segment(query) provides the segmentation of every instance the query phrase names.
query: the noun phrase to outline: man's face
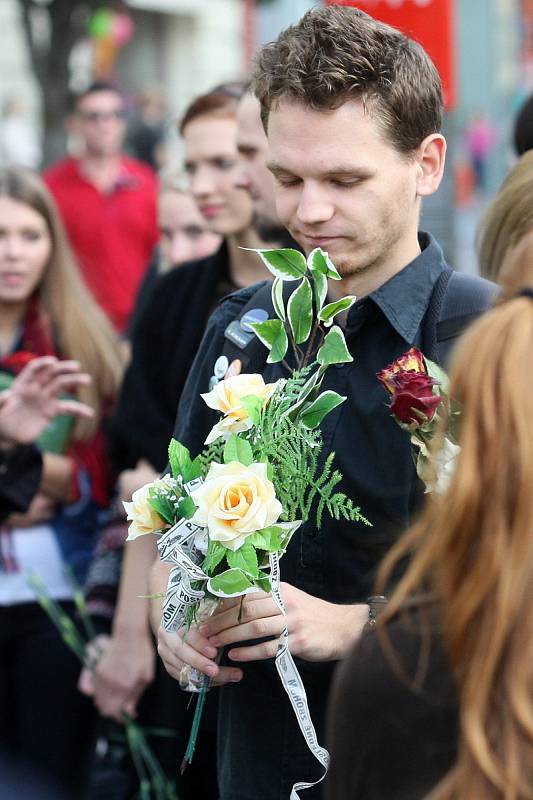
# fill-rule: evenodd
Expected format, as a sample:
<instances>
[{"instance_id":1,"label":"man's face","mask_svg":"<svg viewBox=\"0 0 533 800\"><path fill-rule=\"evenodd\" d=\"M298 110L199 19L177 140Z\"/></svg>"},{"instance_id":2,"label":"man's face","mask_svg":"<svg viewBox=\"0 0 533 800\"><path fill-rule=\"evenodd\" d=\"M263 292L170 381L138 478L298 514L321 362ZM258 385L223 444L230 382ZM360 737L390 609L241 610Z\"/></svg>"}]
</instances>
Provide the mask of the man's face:
<instances>
[{"instance_id":1,"label":"man's face","mask_svg":"<svg viewBox=\"0 0 533 800\"><path fill-rule=\"evenodd\" d=\"M384 271L416 242L420 200L417 194L416 182L419 169L416 159L407 160L385 139L376 122L363 108L361 101L351 100L332 111L315 111L293 101L283 101L270 112L268 126L269 166L275 178L276 207L279 218L307 254L317 246L327 251L343 276L348 277L371 270L376 274Z\"/></svg>"},{"instance_id":2,"label":"man's face","mask_svg":"<svg viewBox=\"0 0 533 800\"><path fill-rule=\"evenodd\" d=\"M80 134L84 141L87 153L100 156L119 154L122 147L126 131L125 111L123 101L120 95L113 91L97 91L84 96L78 102L76 117L77 127Z\"/></svg>"},{"instance_id":3,"label":"man's face","mask_svg":"<svg viewBox=\"0 0 533 800\"><path fill-rule=\"evenodd\" d=\"M266 165L268 150L268 142L260 119L260 105L258 101L251 93L247 93L240 101L237 113L237 147L241 160L241 171L238 185L248 190L252 199L254 211L256 228L262 237L268 239L271 232L279 233L280 225L276 210L273 177Z\"/></svg>"}]
</instances>

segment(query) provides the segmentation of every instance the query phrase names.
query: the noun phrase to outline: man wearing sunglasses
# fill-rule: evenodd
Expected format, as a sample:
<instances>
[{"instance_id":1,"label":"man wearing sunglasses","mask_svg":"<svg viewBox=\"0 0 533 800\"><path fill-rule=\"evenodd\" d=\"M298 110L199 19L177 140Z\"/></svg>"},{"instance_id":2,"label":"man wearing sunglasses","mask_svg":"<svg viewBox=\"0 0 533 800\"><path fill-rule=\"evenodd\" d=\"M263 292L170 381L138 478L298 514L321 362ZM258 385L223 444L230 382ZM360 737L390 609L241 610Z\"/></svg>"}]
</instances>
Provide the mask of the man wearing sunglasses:
<instances>
[{"instance_id":1,"label":"man wearing sunglasses","mask_svg":"<svg viewBox=\"0 0 533 800\"><path fill-rule=\"evenodd\" d=\"M139 284L158 238L156 215L156 183L154 174L147 166L126 156L122 151L126 130L126 111L123 97L115 85L104 83L95 83L74 99L73 112L69 120L69 130L79 141L82 150L78 158L69 157L57 163L44 173L45 179L56 200L87 285L118 331L123 331L128 321Z\"/></svg>"}]
</instances>

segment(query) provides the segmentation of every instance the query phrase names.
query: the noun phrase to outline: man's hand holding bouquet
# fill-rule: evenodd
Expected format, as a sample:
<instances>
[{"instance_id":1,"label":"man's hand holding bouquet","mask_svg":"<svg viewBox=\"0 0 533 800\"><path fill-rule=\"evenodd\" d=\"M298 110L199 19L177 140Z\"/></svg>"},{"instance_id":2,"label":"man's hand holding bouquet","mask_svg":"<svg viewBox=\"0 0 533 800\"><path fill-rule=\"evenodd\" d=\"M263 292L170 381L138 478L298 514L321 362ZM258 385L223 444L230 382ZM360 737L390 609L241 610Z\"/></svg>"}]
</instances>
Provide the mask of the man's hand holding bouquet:
<instances>
[{"instance_id":1,"label":"man's hand holding bouquet","mask_svg":"<svg viewBox=\"0 0 533 800\"><path fill-rule=\"evenodd\" d=\"M253 324L254 331L270 352L266 363L282 362L288 376L268 385L260 375L237 375L222 381L201 398L222 415L207 437L205 449L193 458L187 449L174 439L169 445L170 474L140 489L126 507L130 524L130 539L145 533L157 533L160 559L172 565L164 602L162 627L167 631L178 631L181 640L176 654L165 653L167 665L173 659L182 684L205 685L204 675L222 682L241 679L241 670L217 665L218 647L261 637L262 642L229 650L229 660L244 661L273 657L294 709L306 696L289 649L311 660L338 659L343 635L351 642L367 617L367 607L334 606L285 584L281 593L279 562L297 528L313 517L319 529L324 514L368 524L352 500L337 488L342 476L333 466L334 452L321 458L322 439L319 427L324 418L347 399L321 386L328 367L352 361L341 328L333 323L336 316L356 302L353 296L326 304L327 281L341 278L326 253L317 248L306 258L296 250L257 251L274 276L272 297L276 318ZM318 745L314 732L307 743L325 767L328 754ZM298 281L286 302L285 281ZM159 648L167 647L164 636Z\"/></svg>"}]
</instances>

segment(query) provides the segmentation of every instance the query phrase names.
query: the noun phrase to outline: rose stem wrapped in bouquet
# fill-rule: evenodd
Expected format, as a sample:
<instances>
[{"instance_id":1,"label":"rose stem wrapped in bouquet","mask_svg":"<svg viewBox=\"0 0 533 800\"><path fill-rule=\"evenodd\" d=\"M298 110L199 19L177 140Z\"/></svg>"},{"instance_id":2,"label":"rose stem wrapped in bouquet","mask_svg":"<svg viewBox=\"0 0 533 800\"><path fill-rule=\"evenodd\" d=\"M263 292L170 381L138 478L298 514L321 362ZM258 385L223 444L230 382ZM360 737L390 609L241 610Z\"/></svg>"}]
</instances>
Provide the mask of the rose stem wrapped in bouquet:
<instances>
[{"instance_id":1,"label":"rose stem wrapped in bouquet","mask_svg":"<svg viewBox=\"0 0 533 800\"><path fill-rule=\"evenodd\" d=\"M250 326L269 351L267 363L282 362L289 376L267 385L260 375L238 375L219 382L210 392L201 396L209 407L223 414L206 438L206 448L194 458L183 445L172 439L168 450L171 474L139 490L125 506L131 523L129 539L145 533L157 533L160 559L173 565L164 602L162 626L172 631L201 620L207 602L211 610L219 598L243 596L261 590L271 593L282 614L284 609L279 587L279 561L296 530L313 515L319 529L323 514L369 524L352 500L336 489L343 476L333 467L334 452L321 461L322 439L319 426L323 419L346 399L333 391L321 391L324 374L331 365L352 362L341 328L333 324L336 315L349 309L356 299L351 296L326 304L327 280L341 280L334 265L322 249L315 249L307 259L295 249L257 251L273 275L272 296L276 317ZM294 708L305 706L304 720L297 714L301 727L313 730L307 738L311 750L326 770L328 755L316 740L301 680L288 649L288 632L283 630L275 663ZM184 679L201 691L209 681L186 666ZM285 304L284 281L298 281ZM313 784L297 784L296 790Z\"/></svg>"},{"instance_id":2,"label":"rose stem wrapped in bouquet","mask_svg":"<svg viewBox=\"0 0 533 800\"><path fill-rule=\"evenodd\" d=\"M412 444L416 449L415 462L418 475L425 485L427 492L436 491L440 492L445 491L454 467L455 459L459 451L454 434L454 422L459 412L448 396L449 377L438 365L426 358L418 349L413 347L392 363L379 372L377 376L389 394L391 414L400 427L410 434ZM433 452L431 444L443 414L447 415L447 432L443 439L437 452Z\"/></svg>"}]
</instances>

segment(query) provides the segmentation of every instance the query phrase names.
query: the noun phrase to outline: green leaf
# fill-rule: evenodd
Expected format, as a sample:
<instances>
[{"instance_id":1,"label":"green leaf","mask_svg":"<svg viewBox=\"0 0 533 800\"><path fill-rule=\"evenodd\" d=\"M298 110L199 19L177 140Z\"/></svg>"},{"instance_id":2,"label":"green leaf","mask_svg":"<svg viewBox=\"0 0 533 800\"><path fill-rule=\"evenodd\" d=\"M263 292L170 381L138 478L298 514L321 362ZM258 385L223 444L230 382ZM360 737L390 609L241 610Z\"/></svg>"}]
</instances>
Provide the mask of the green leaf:
<instances>
[{"instance_id":1,"label":"green leaf","mask_svg":"<svg viewBox=\"0 0 533 800\"><path fill-rule=\"evenodd\" d=\"M248 539L238 550L234 551L228 549L226 555L227 561L230 568L240 569L252 577L257 577L259 572L257 555L254 548Z\"/></svg>"},{"instance_id":2,"label":"green leaf","mask_svg":"<svg viewBox=\"0 0 533 800\"><path fill-rule=\"evenodd\" d=\"M431 360L424 357L426 368L428 375L438 381L440 387L435 387L438 394L448 395L449 391L449 378L446 372L441 367Z\"/></svg>"},{"instance_id":3,"label":"green leaf","mask_svg":"<svg viewBox=\"0 0 533 800\"><path fill-rule=\"evenodd\" d=\"M338 326L333 326L326 336L322 345L317 354L317 360L321 366L325 367L340 363L348 363L353 361L353 357L350 354L347 348L343 332Z\"/></svg>"},{"instance_id":4,"label":"green leaf","mask_svg":"<svg viewBox=\"0 0 533 800\"><path fill-rule=\"evenodd\" d=\"M193 480L199 477L203 476L204 473L202 467L201 462L198 456L192 461L190 469L188 472L188 476L185 482Z\"/></svg>"},{"instance_id":5,"label":"green leaf","mask_svg":"<svg viewBox=\"0 0 533 800\"><path fill-rule=\"evenodd\" d=\"M347 296L332 303L328 304L319 312L318 317L319 320L324 322L325 326L328 327L332 324L334 318L337 314L350 308L356 301L356 296Z\"/></svg>"},{"instance_id":6,"label":"green leaf","mask_svg":"<svg viewBox=\"0 0 533 800\"><path fill-rule=\"evenodd\" d=\"M296 344L302 344L307 340L310 334L313 320L312 297L312 292L310 282L305 276L299 285L290 296L287 309L289 322Z\"/></svg>"},{"instance_id":7,"label":"green leaf","mask_svg":"<svg viewBox=\"0 0 533 800\"><path fill-rule=\"evenodd\" d=\"M254 252L258 253L265 265L273 275L283 281L299 279L305 275L307 267L306 260L302 253L292 248L283 248L281 249L254 249Z\"/></svg>"},{"instance_id":8,"label":"green leaf","mask_svg":"<svg viewBox=\"0 0 533 800\"><path fill-rule=\"evenodd\" d=\"M272 287L272 300L274 309L279 319L285 321L286 317L283 293L283 281L279 278L276 277L273 282Z\"/></svg>"},{"instance_id":9,"label":"green leaf","mask_svg":"<svg viewBox=\"0 0 533 800\"><path fill-rule=\"evenodd\" d=\"M261 409L265 400L255 395L249 395L241 398L241 403L252 423L257 426L260 422Z\"/></svg>"},{"instance_id":10,"label":"green leaf","mask_svg":"<svg viewBox=\"0 0 533 800\"><path fill-rule=\"evenodd\" d=\"M168 450L169 462L173 477L177 478L181 476L186 483L189 479L187 476L192 466L192 462L189 450L175 439L171 439Z\"/></svg>"},{"instance_id":11,"label":"green leaf","mask_svg":"<svg viewBox=\"0 0 533 800\"><path fill-rule=\"evenodd\" d=\"M174 500L167 496L158 495L156 491L150 491L148 500L149 504L167 524L173 524L176 517L176 509L174 505Z\"/></svg>"},{"instance_id":12,"label":"green leaf","mask_svg":"<svg viewBox=\"0 0 533 800\"><path fill-rule=\"evenodd\" d=\"M272 591L272 587L271 582L269 575L263 572L259 572L259 576L255 579L254 584L259 587L263 591L269 593Z\"/></svg>"},{"instance_id":13,"label":"green leaf","mask_svg":"<svg viewBox=\"0 0 533 800\"><path fill-rule=\"evenodd\" d=\"M209 540L208 550L205 558L202 564L202 568L206 574L211 575L215 569L226 556L229 551L218 542L213 540Z\"/></svg>"},{"instance_id":14,"label":"green leaf","mask_svg":"<svg viewBox=\"0 0 533 800\"><path fill-rule=\"evenodd\" d=\"M334 280L340 280L341 277L332 261L327 253L320 248L316 248L308 255L307 264L310 270L314 275L318 273Z\"/></svg>"},{"instance_id":15,"label":"green leaf","mask_svg":"<svg viewBox=\"0 0 533 800\"><path fill-rule=\"evenodd\" d=\"M284 532L282 528L274 525L256 532L247 538L247 542L259 549L270 552L280 550L281 548L284 537Z\"/></svg>"},{"instance_id":16,"label":"green leaf","mask_svg":"<svg viewBox=\"0 0 533 800\"><path fill-rule=\"evenodd\" d=\"M223 457L226 464L235 461L239 462L245 466L249 466L253 461L253 454L251 446L248 441L240 438L237 434L233 433L230 436L225 445Z\"/></svg>"},{"instance_id":17,"label":"green leaf","mask_svg":"<svg viewBox=\"0 0 533 800\"><path fill-rule=\"evenodd\" d=\"M234 568L225 571L211 578L208 583L208 590L217 596L224 595L237 595L243 593L253 585L250 579L239 569Z\"/></svg>"},{"instance_id":18,"label":"green leaf","mask_svg":"<svg viewBox=\"0 0 533 800\"><path fill-rule=\"evenodd\" d=\"M185 519L191 519L194 515L197 509L193 499L189 495L181 499L178 504L177 508L177 512L179 516Z\"/></svg>"},{"instance_id":19,"label":"green leaf","mask_svg":"<svg viewBox=\"0 0 533 800\"><path fill-rule=\"evenodd\" d=\"M318 313L322 308L327 296L328 283L327 282L327 276L319 272L315 272L313 275L313 291L316 309Z\"/></svg>"},{"instance_id":20,"label":"green leaf","mask_svg":"<svg viewBox=\"0 0 533 800\"><path fill-rule=\"evenodd\" d=\"M327 414L347 399L332 390L326 390L321 395L302 411L300 416L302 423L311 429L318 427Z\"/></svg>"},{"instance_id":21,"label":"green leaf","mask_svg":"<svg viewBox=\"0 0 533 800\"><path fill-rule=\"evenodd\" d=\"M254 331L258 337L271 352L266 363L275 363L283 360L286 354L288 347L288 338L282 321L278 319L276 320L269 320L259 323L252 323L250 326Z\"/></svg>"}]
</instances>

